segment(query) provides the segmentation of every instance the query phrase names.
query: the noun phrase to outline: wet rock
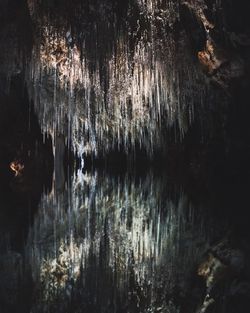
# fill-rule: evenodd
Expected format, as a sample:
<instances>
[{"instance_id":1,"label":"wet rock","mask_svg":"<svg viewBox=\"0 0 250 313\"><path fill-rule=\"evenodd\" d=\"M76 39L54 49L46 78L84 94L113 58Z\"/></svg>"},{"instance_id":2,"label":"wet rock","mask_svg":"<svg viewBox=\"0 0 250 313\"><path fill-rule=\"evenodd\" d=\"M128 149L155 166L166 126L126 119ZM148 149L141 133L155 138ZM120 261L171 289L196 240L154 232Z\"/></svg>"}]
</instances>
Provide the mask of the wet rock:
<instances>
[{"instance_id":1,"label":"wet rock","mask_svg":"<svg viewBox=\"0 0 250 313\"><path fill-rule=\"evenodd\" d=\"M198 275L203 277L206 281L206 285L208 293L211 291L215 284L224 279L225 279L228 272L228 266L224 264L217 258L211 254L209 254L208 259L200 265L199 269L198 270Z\"/></svg>"},{"instance_id":2,"label":"wet rock","mask_svg":"<svg viewBox=\"0 0 250 313\"><path fill-rule=\"evenodd\" d=\"M214 299L209 297L210 296L206 296L206 297L202 306L200 310L199 309L199 313L206 313L211 312L211 308L215 302L215 300Z\"/></svg>"},{"instance_id":3,"label":"wet rock","mask_svg":"<svg viewBox=\"0 0 250 313\"><path fill-rule=\"evenodd\" d=\"M227 237L216 245L212 247L205 261L201 263L198 269L198 275L202 277L206 283L206 290L204 300L198 312L221 312L227 308L225 312L245 312L241 310L245 306L245 302L250 295L250 281L246 279L247 275L246 270L246 257L244 249L238 243L238 245L232 240L235 236Z\"/></svg>"},{"instance_id":4,"label":"wet rock","mask_svg":"<svg viewBox=\"0 0 250 313\"><path fill-rule=\"evenodd\" d=\"M240 78L244 77L245 73L244 69L249 60L243 48L249 47L249 34L236 32L229 26L227 19L230 13L229 7L223 7L224 4L214 1L208 1L204 0L194 1L190 0L182 2L194 15L198 22L202 24L204 28L206 40L204 40L204 47L197 52L197 57L206 75L210 76L210 79L224 89L229 90L231 83ZM244 3L242 3L242 10L244 7Z\"/></svg>"},{"instance_id":5,"label":"wet rock","mask_svg":"<svg viewBox=\"0 0 250 313\"><path fill-rule=\"evenodd\" d=\"M221 51L217 52L218 49L216 49L215 45L212 40L207 40L205 49L203 51L199 51L198 53L198 57L200 62L203 66L205 70L208 74L212 75L224 64L229 61L225 55L225 52Z\"/></svg>"},{"instance_id":6,"label":"wet rock","mask_svg":"<svg viewBox=\"0 0 250 313\"><path fill-rule=\"evenodd\" d=\"M220 243L214 247L212 249L212 253L213 253L225 264L227 264L233 272L239 273L244 269L245 263L245 259L244 254L241 250L232 248L230 246L230 242L227 240L225 240Z\"/></svg>"},{"instance_id":7,"label":"wet rock","mask_svg":"<svg viewBox=\"0 0 250 313\"><path fill-rule=\"evenodd\" d=\"M23 163L19 160L16 160L12 162L11 161L10 168L15 174L15 177L20 176L21 176L24 169L24 164L21 164Z\"/></svg>"}]
</instances>

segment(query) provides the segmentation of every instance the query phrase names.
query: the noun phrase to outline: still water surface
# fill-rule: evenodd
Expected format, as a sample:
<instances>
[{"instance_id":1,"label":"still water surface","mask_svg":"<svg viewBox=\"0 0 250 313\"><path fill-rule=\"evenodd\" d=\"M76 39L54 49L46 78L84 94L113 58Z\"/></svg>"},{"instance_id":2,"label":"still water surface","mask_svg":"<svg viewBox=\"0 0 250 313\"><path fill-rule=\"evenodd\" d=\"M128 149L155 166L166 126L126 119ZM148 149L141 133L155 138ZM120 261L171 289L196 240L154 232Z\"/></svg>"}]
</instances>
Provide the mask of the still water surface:
<instances>
[{"instance_id":1,"label":"still water surface","mask_svg":"<svg viewBox=\"0 0 250 313\"><path fill-rule=\"evenodd\" d=\"M166 178L157 176L150 172L140 177L131 175L111 176L104 173L84 173L79 170L63 188L53 190L49 195L43 195L39 208L29 232L25 252L26 264L29 264L35 289L31 312L159 312L178 312L178 306L172 304L177 295L185 294L189 288L190 278L197 270L198 262L208 246L209 238L216 226L208 216L199 208L194 208L191 202L181 189L173 188Z\"/></svg>"}]
</instances>

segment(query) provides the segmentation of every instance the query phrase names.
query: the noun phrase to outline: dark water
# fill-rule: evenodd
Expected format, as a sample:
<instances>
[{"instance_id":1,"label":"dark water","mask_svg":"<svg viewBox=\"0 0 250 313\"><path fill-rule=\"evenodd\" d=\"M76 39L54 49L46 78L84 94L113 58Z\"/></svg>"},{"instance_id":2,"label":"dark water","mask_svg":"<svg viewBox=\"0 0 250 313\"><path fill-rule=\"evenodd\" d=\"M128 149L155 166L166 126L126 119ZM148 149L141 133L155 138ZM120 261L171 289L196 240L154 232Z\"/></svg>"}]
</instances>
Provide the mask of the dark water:
<instances>
[{"instance_id":1,"label":"dark water","mask_svg":"<svg viewBox=\"0 0 250 313\"><path fill-rule=\"evenodd\" d=\"M180 312L183 300L188 294L196 279L199 262L218 232L223 234L225 227L222 222L216 222L207 212L205 208L194 206L189 198L181 188L172 185L164 175L156 175L149 170L147 174L137 176L129 174L111 176L104 172L83 173L80 169L65 183L55 183L51 193L43 195L38 208L28 229L23 248L16 252L9 246L1 259L1 296L3 300L2 312L23 312L169 312Z\"/></svg>"}]
</instances>

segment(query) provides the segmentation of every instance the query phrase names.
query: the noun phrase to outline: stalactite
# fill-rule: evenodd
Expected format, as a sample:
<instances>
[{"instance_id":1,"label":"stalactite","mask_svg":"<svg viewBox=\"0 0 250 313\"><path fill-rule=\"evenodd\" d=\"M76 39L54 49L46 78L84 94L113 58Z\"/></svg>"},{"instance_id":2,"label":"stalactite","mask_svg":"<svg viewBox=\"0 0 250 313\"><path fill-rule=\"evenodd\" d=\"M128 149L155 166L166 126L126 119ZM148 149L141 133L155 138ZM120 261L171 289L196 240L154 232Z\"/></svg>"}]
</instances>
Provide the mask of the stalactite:
<instances>
[{"instance_id":1,"label":"stalactite","mask_svg":"<svg viewBox=\"0 0 250 313\"><path fill-rule=\"evenodd\" d=\"M124 19L126 24L115 34L109 34L117 28L119 16L112 17L108 4L99 7L94 5L86 8L97 15L102 21L95 20L87 25L87 16L84 10L77 13L75 18L81 21L83 26L92 27L92 33L75 25L67 26L51 21L48 16L41 18L33 52L33 56L27 80L30 86L30 96L33 100L43 132L51 134L53 139L60 133L78 155L104 153L116 148L131 152L136 146L146 149L149 155L164 143L166 130L175 127L179 132L178 140L182 139L193 119L196 106L201 106L207 88L205 82L197 88L197 81L202 82L202 77L187 50L188 43L184 33L176 31L175 24L179 24L178 2L169 1L138 1L137 6L138 14L134 14L133 7L129 8ZM107 38L107 43L102 46L104 38ZM32 13L36 12L33 6ZM88 50L92 47L93 51Z\"/></svg>"}]
</instances>

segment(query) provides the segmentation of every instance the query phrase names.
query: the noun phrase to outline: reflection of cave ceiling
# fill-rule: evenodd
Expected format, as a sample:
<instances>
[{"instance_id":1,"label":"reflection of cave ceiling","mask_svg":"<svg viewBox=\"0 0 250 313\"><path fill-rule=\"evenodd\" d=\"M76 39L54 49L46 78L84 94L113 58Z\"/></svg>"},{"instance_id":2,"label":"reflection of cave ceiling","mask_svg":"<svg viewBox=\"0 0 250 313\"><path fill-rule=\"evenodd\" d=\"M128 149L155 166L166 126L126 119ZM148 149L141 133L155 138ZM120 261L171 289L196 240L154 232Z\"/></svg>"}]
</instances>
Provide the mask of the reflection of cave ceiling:
<instances>
[{"instance_id":1,"label":"reflection of cave ceiling","mask_svg":"<svg viewBox=\"0 0 250 313\"><path fill-rule=\"evenodd\" d=\"M206 246L206 240L215 225L211 225L209 219L199 216L199 210L194 210L183 193L179 194L176 202L162 196L166 193L167 187L165 180L155 178L151 173L138 182L130 178L110 178L97 175L87 175L78 170L78 174L74 176L69 193L45 196L43 200L33 226L30 230L28 242L26 248L28 258L32 268L33 277L40 292L38 300L42 310L59 302L65 308L68 296L74 298L73 291L74 285L78 284L78 290L82 290L81 300L84 304L84 296L92 298L85 302L94 301L88 291L91 284L88 280L89 274L92 280L96 272L96 283L93 294L100 300L103 296L98 294L102 283L108 288L109 282L104 277L109 273L112 283L111 292L109 296L116 292L113 299L104 299L103 311L110 302L115 302L124 295L123 306L132 300L127 299L126 291L131 288L131 279L138 288L136 292L138 300L144 297L151 301L143 312L148 312L150 306L154 307L160 298L172 293L178 281L185 281L190 272L185 269L192 269L203 251L199 247L200 242ZM162 307L167 304L162 300Z\"/></svg>"}]
</instances>

